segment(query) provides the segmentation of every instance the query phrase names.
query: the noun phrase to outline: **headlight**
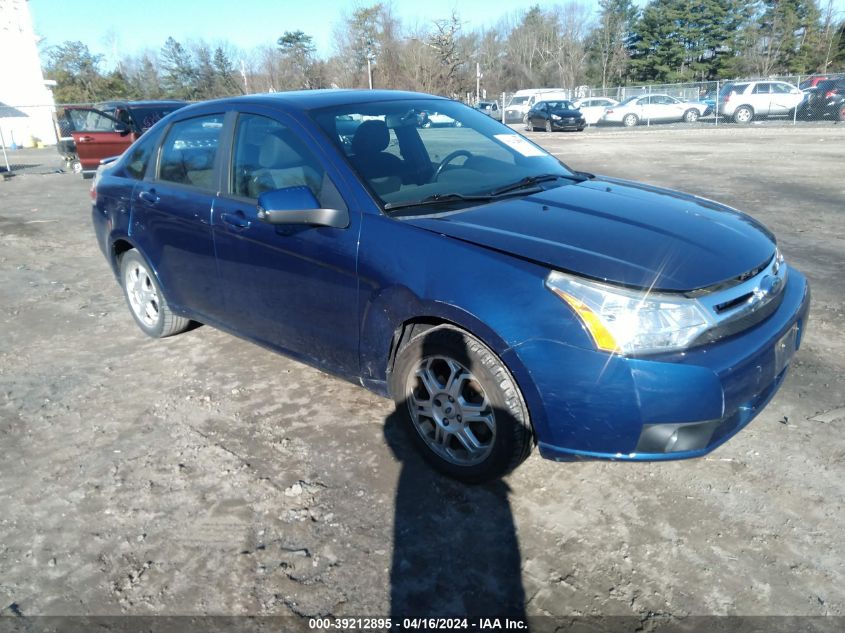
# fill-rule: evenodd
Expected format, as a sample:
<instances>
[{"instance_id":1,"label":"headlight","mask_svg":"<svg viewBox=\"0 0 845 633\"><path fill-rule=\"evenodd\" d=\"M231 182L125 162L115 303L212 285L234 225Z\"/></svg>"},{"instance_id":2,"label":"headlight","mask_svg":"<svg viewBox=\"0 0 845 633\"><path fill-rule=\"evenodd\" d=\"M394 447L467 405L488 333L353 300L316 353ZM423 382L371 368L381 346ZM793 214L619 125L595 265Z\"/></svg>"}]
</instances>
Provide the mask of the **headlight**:
<instances>
[{"instance_id":1,"label":"headlight","mask_svg":"<svg viewBox=\"0 0 845 633\"><path fill-rule=\"evenodd\" d=\"M600 350L624 354L650 353L680 350L687 347L700 335L716 324L696 300L673 294L631 290L591 281L552 270L546 280L546 286L563 300L576 312Z\"/></svg>"},{"instance_id":2,"label":"headlight","mask_svg":"<svg viewBox=\"0 0 845 633\"><path fill-rule=\"evenodd\" d=\"M550 117L554 120L561 120L562 117L559 115L554 114Z\"/></svg>"}]
</instances>

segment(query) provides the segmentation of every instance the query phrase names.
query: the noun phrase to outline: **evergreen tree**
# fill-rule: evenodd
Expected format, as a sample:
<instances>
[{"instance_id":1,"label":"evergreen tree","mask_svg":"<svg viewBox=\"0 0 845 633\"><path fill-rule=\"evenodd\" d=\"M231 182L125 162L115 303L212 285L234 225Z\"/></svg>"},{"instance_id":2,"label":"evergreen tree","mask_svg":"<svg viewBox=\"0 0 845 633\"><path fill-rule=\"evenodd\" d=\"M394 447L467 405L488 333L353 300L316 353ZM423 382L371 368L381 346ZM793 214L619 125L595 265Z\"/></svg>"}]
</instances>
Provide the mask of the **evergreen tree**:
<instances>
[{"instance_id":1,"label":"evergreen tree","mask_svg":"<svg viewBox=\"0 0 845 633\"><path fill-rule=\"evenodd\" d=\"M86 45L79 41L68 41L47 51L47 63L45 67L45 76L56 81L57 85L53 92L57 103L86 103L100 99L101 78L99 67L102 59L101 55L92 54Z\"/></svg>"},{"instance_id":2,"label":"evergreen tree","mask_svg":"<svg viewBox=\"0 0 845 633\"><path fill-rule=\"evenodd\" d=\"M213 60L213 65L218 96L232 95L245 93L242 86L235 78L236 70L232 62L222 47L218 46L215 50Z\"/></svg>"},{"instance_id":3,"label":"evergreen tree","mask_svg":"<svg viewBox=\"0 0 845 633\"><path fill-rule=\"evenodd\" d=\"M645 8L635 27L631 47L631 65L636 79L672 82L713 79L719 75L724 58L729 58L736 49L736 34L749 20L747 5L738 0L652 0Z\"/></svg>"},{"instance_id":4,"label":"evergreen tree","mask_svg":"<svg viewBox=\"0 0 845 633\"><path fill-rule=\"evenodd\" d=\"M285 32L277 41L279 49L288 66L292 87L309 89L314 87L312 79L312 71L314 64L314 55L316 48L313 43L313 38L299 30L294 32Z\"/></svg>"},{"instance_id":5,"label":"evergreen tree","mask_svg":"<svg viewBox=\"0 0 845 633\"><path fill-rule=\"evenodd\" d=\"M168 37L160 54L161 82L163 90L168 97L180 99L193 100L198 98L198 72L188 51L172 37Z\"/></svg>"}]
</instances>

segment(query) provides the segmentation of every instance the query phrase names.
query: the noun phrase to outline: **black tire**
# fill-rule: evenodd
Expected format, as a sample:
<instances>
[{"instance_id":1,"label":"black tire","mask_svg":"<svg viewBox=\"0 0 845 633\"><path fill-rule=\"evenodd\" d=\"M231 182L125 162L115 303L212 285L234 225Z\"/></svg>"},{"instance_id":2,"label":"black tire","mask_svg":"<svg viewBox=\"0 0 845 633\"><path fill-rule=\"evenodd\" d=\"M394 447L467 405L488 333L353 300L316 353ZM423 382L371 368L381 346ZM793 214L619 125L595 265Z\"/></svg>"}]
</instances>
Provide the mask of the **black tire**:
<instances>
[{"instance_id":1,"label":"black tire","mask_svg":"<svg viewBox=\"0 0 845 633\"><path fill-rule=\"evenodd\" d=\"M733 119L735 123L742 124L747 124L752 122L754 118L754 112L751 106L743 105L738 107L735 111L733 115Z\"/></svg>"},{"instance_id":2,"label":"black tire","mask_svg":"<svg viewBox=\"0 0 845 633\"><path fill-rule=\"evenodd\" d=\"M637 115L633 114L628 114L623 117L622 123L626 127L635 127L639 123L639 119Z\"/></svg>"},{"instance_id":3,"label":"black tire","mask_svg":"<svg viewBox=\"0 0 845 633\"><path fill-rule=\"evenodd\" d=\"M845 103L839 105L837 111L837 117L836 117L839 122L845 122Z\"/></svg>"},{"instance_id":4,"label":"black tire","mask_svg":"<svg viewBox=\"0 0 845 633\"><path fill-rule=\"evenodd\" d=\"M183 332L190 326L191 320L174 314L169 306L150 266L137 250L126 251L121 257L119 264L121 286L131 314L142 331L153 338L163 338Z\"/></svg>"},{"instance_id":5,"label":"black tire","mask_svg":"<svg viewBox=\"0 0 845 633\"><path fill-rule=\"evenodd\" d=\"M683 120L688 123L693 123L697 122L700 116L699 111L693 108L691 108L684 113Z\"/></svg>"},{"instance_id":6,"label":"black tire","mask_svg":"<svg viewBox=\"0 0 845 633\"><path fill-rule=\"evenodd\" d=\"M545 130L547 133L551 133L553 131L551 122L548 120L546 120L545 125Z\"/></svg>"},{"instance_id":7,"label":"black tire","mask_svg":"<svg viewBox=\"0 0 845 633\"><path fill-rule=\"evenodd\" d=\"M416 335L399 349L390 378L390 387L399 413L412 440L425 459L441 473L467 483L479 483L498 478L513 470L527 458L533 447L533 436L527 408L515 380L499 358L485 345L472 335L451 326L438 326ZM423 381L417 375L424 367L436 369L438 362L449 371L445 358L456 362L467 374L454 373L464 377L460 391L458 402L451 400L456 408L452 421L452 430L440 431L441 436L448 435L448 439L440 445L436 441L438 423L433 418L412 410L421 399L440 407L438 398L449 397L446 391L449 380L445 379L437 385L444 392L437 394L420 394L419 390L426 391ZM460 411L471 417L458 405L469 407L471 403L464 391L475 387L485 405L483 410L488 412L486 425L479 422L461 422ZM480 425L471 429L473 438L483 438L483 433L489 433L481 461L469 464L471 456L459 439L463 426ZM439 453L435 445L448 452L455 451L454 459L448 459ZM463 450L469 456L462 459L458 456ZM484 431L491 425L494 431ZM452 416L452 409L445 409ZM442 420L438 427L444 428Z\"/></svg>"}]
</instances>

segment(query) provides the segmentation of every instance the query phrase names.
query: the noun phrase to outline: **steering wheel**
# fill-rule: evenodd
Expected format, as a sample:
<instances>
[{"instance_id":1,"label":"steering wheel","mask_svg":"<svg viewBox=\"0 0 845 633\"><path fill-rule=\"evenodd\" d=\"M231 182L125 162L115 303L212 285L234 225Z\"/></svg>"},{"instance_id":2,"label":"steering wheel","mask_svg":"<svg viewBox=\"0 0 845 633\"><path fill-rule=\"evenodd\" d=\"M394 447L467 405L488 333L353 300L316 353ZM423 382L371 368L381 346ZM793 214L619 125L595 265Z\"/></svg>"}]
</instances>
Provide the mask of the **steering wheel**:
<instances>
[{"instance_id":1,"label":"steering wheel","mask_svg":"<svg viewBox=\"0 0 845 633\"><path fill-rule=\"evenodd\" d=\"M467 150L460 149L462 150L457 150L450 153L440 162L436 168L432 178L432 182L437 181L439 176L447 165L455 159L462 156L468 159L473 157L473 154Z\"/></svg>"}]
</instances>

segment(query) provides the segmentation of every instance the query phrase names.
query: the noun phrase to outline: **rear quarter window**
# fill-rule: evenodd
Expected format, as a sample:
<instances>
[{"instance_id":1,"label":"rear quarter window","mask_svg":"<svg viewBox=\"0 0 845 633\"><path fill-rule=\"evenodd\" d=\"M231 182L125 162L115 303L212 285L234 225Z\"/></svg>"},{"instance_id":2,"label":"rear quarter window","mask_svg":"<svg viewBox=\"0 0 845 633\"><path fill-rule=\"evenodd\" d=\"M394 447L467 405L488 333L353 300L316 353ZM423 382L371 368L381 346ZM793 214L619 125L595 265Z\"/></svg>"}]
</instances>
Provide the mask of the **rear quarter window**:
<instances>
[{"instance_id":1,"label":"rear quarter window","mask_svg":"<svg viewBox=\"0 0 845 633\"><path fill-rule=\"evenodd\" d=\"M127 176L137 180L142 180L146 172L155 148L160 138L160 133L154 131L153 135L145 136L130 147L125 160L124 167Z\"/></svg>"}]
</instances>

